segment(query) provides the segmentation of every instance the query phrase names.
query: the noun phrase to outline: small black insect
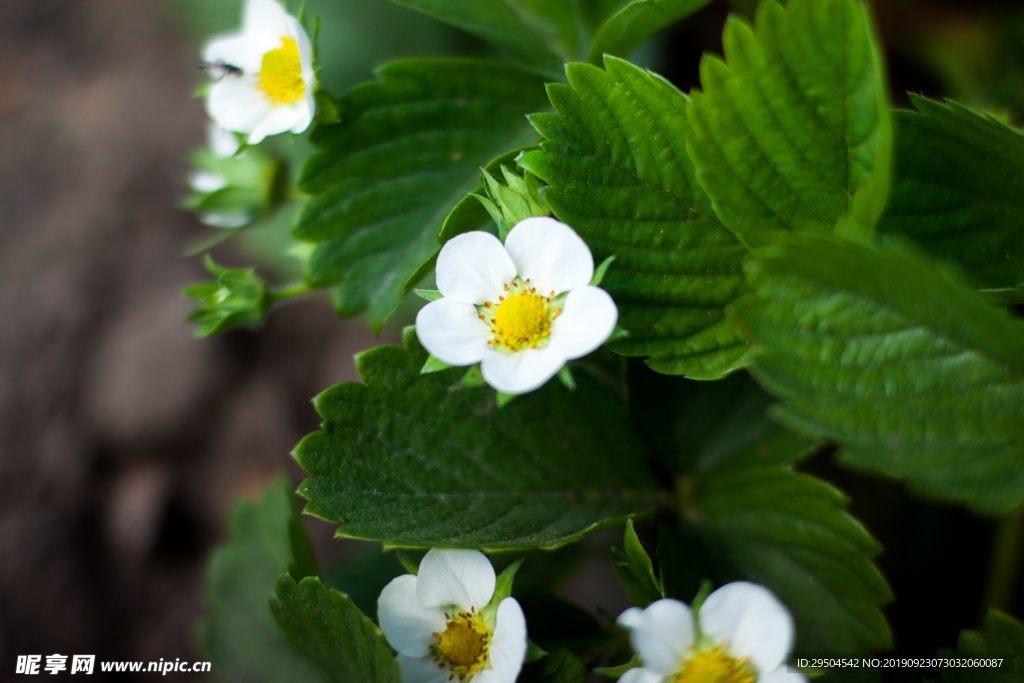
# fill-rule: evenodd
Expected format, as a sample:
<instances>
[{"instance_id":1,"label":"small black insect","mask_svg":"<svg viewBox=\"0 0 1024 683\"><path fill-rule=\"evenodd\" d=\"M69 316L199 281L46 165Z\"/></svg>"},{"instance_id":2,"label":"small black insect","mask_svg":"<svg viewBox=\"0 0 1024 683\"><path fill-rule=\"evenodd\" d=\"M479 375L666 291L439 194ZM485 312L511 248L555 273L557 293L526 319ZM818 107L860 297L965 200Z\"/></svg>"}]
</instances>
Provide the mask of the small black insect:
<instances>
[{"instance_id":1,"label":"small black insect","mask_svg":"<svg viewBox=\"0 0 1024 683\"><path fill-rule=\"evenodd\" d=\"M227 63L221 60L211 62L203 61L198 62L197 67L209 73L217 79L227 76L231 76L235 77L240 76L244 73L241 68Z\"/></svg>"}]
</instances>

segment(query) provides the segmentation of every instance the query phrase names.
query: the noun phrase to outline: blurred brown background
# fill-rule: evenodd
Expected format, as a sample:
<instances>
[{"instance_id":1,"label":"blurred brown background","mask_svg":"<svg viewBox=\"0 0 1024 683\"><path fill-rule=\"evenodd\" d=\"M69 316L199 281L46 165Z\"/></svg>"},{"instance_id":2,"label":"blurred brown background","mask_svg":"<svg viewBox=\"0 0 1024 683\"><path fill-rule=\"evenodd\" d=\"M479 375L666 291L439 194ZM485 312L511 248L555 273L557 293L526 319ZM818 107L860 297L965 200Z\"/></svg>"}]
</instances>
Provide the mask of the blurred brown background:
<instances>
[{"instance_id":1,"label":"blurred brown background","mask_svg":"<svg viewBox=\"0 0 1024 683\"><path fill-rule=\"evenodd\" d=\"M194 44L167 4L136 0L1 0L0 5L0 681L13 677L15 654L94 653L104 659L200 658L192 635L203 606L201 579L204 560L222 534L232 499L257 492L291 461L287 455L300 437L318 425L308 400L326 386L354 377L351 355L377 342L359 323L341 323L323 301L302 302L274 312L264 329L197 341L183 320L189 305L180 293L184 285L205 278L197 258L180 258L185 243L200 232L193 217L177 209L188 169L185 152L202 144L205 115L192 93L196 83ZM1021 98L1020 3L879 0L880 21L890 50L896 93L908 88L986 102L1013 112ZM662 40L661 55L670 78L689 86L700 50L715 49L726 5L720 2ZM314 524L322 549L332 529Z\"/></svg>"},{"instance_id":2,"label":"blurred brown background","mask_svg":"<svg viewBox=\"0 0 1024 683\"><path fill-rule=\"evenodd\" d=\"M376 342L360 325L343 325L323 302L305 302L277 311L264 330L197 341L183 319L190 305L180 293L185 284L206 278L197 259L179 257L187 240L200 232L193 217L175 208L184 192L185 153L204 141L205 114L192 92L197 82L192 51L166 7L136 0L3 0L0 9L0 681L13 677L15 654L94 653L105 659L197 658L192 631L202 608L201 568L213 542L221 537L233 498L256 492L290 461L287 454L301 436L318 425L308 400L328 385L354 377L351 354Z\"/></svg>"}]
</instances>

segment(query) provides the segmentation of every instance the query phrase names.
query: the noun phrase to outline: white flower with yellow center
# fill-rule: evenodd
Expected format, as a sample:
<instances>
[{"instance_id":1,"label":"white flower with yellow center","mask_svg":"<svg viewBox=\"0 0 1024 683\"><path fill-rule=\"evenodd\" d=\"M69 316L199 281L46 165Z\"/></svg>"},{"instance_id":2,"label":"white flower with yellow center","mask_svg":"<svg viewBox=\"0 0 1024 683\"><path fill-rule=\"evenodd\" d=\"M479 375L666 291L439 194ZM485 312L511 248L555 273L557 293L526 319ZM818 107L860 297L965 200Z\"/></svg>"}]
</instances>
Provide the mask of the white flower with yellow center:
<instances>
[{"instance_id":1,"label":"white flower with yellow center","mask_svg":"<svg viewBox=\"0 0 1024 683\"><path fill-rule=\"evenodd\" d=\"M607 292L590 284L595 272L592 254L583 240L568 226L549 217L532 217L519 222L509 233L504 244L487 232L470 232L454 237L441 249L436 266L437 287L444 297L429 303L417 314L416 329L421 343L436 358L452 366L466 366L480 363L483 376L488 385L506 394L522 394L540 387L558 372L568 360L579 358L597 349L613 333L617 320L617 308Z\"/></svg>"},{"instance_id":2,"label":"white flower with yellow center","mask_svg":"<svg viewBox=\"0 0 1024 683\"><path fill-rule=\"evenodd\" d=\"M246 0L241 32L215 38L208 43L203 52L204 65L216 79L211 85L206 100L208 114L217 125L227 130L248 134L249 144L257 144L266 136L289 131L296 133L304 131L311 123L315 109L314 92L314 74L311 44L301 24L287 13L276 0Z\"/></svg>"},{"instance_id":3,"label":"white flower with yellow center","mask_svg":"<svg viewBox=\"0 0 1024 683\"><path fill-rule=\"evenodd\" d=\"M425 556L416 575L402 575L390 582L381 593L378 605L379 622L387 640L398 653L397 658L402 667L402 683L440 683L453 680L476 683L514 683L520 671L527 648L525 617L517 601L508 596L495 605L491 604L496 584L495 573L488 559L479 551L432 549Z\"/></svg>"},{"instance_id":4,"label":"white flower with yellow center","mask_svg":"<svg viewBox=\"0 0 1024 683\"><path fill-rule=\"evenodd\" d=\"M806 683L804 676L787 670L785 660L791 649L794 635L793 619L784 605L765 587L745 582L736 582L725 585L708 596L695 616L685 603L669 599L658 600L645 609L631 608L621 614L617 623L629 630L633 648L643 662L643 668L631 669L619 679L619 683Z\"/></svg>"}]
</instances>

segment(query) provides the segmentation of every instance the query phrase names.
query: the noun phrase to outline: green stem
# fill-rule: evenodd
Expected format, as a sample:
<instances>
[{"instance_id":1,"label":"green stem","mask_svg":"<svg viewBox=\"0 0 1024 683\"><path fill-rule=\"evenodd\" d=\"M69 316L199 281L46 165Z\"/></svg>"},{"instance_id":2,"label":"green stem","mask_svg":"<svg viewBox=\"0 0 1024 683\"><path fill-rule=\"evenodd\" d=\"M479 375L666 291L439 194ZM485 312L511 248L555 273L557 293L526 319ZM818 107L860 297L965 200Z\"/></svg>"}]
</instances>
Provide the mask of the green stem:
<instances>
[{"instance_id":1,"label":"green stem","mask_svg":"<svg viewBox=\"0 0 1024 683\"><path fill-rule=\"evenodd\" d=\"M1024 506L1022 506L1001 519L996 530L988 582L984 604L985 609L993 608L1006 611L1014 597L1017 581L1020 576L1022 557L1024 553Z\"/></svg>"},{"instance_id":2,"label":"green stem","mask_svg":"<svg viewBox=\"0 0 1024 683\"><path fill-rule=\"evenodd\" d=\"M308 282L301 282L296 284L278 289L272 290L269 293L271 305L275 305L283 301L303 295L313 290L311 286Z\"/></svg>"}]
</instances>

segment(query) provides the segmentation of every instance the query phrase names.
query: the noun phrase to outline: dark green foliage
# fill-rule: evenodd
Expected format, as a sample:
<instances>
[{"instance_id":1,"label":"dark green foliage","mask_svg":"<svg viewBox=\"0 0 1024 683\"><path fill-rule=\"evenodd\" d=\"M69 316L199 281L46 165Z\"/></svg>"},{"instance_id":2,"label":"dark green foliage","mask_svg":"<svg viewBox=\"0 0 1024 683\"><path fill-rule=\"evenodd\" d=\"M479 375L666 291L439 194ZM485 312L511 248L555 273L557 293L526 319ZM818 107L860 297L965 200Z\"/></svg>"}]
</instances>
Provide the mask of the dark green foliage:
<instances>
[{"instance_id":1,"label":"dark green foliage","mask_svg":"<svg viewBox=\"0 0 1024 683\"><path fill-rule=\"evenodd\" d=\"M661 498L646 470L639 445L618 402L589 376L580 375L578 390L571 393L556 382L498 409L493 392L486 389L448 390L464 371L458 368L421 375L426 355L410 330L406 337L406 348L380 347L361 354L356 361L365 384L348 383L335 386L317 397L315 404L323 419L323 429L306 437L295 450L295 458L311 475L299 489L309 500L306 511L339 524L339 535L383 541L391 545L502 548L554 547L572 541L599 525L654 506Z\"/></svg>"},{"instance_id":2,"label":"dark green foliage","mask_svg":"<svg viewBox=\"0 0 1024 683\"><path fill-rule=\"evenodd\" d=\"M617 59L607 58L605 71L579 63L568 67L569 85L549 85L549 94L557 113L534 115L531 122L544 137L540 151L526 152L519 164L549 184L543 194L558 218L573 227L588 242L597 263L612 255L616 259L602 284L619 306L620 325L630 333L627 338L614 344L614 349L629 356L651 356L647 363L657 371L706 379L718 378L740 367L746 346L724 319L724 308L746 290L741 270L746 250L716 219L710 202L699 186L685 145L690 131L686 113L686 97L664 79Z\"/></svg>"},{"instance_id":3,"label":"dark green foliage","mask_svg":"<svg viewBox=\"0 0 1024 683\"><path fill-rule=\"evenodd\" d=\"M895 111L896 141L894 179L891 197L879 227L880 232L898 233L911 237L938 257L959 263L979 286L994 288L1010 288L1024 283L1024 134L991 117L951 102L945 104L912 95L916 111Z\"/></svg>"},{"instance_id":4,"label":"dark green foliage","mask_svg":"<svg viewBox=\"0 0 1024 683\"><path fill-rule=\"evenodd\" d=\"M459 60L423 59L393 62L378 70L378 80L355 88L343 98L343 123L318 128L311 139L322 152L310 158L303 168L300 187L311 195L294 230L297 238L318 243L309 265L309 278L315 287L334 287L334 301L340 314L348 316L366 311L377 329L399 304L399 294L407 280L437 247L437 236L445 216L470 191L478 187L479 169L506 150L531 142L534 137L524 115L546 107L541 78L520 68L495 62Z\"/></svg>"},{"instance_id":5,"label":"dark green foliage","mask_svg":"<svg viewBox=\"0 0 1024 683\"><path fill-rule=\"evenodd\" d=\"M1009 510L1024 501L1024 420L1020 419L1024 396L1024 326L965 287L954 274L941 271L915 253L893 246L875 247L840 241L805 239L791 245L763 249L747 271L757 295L735 307L735 321L756 349L754 374L782 402L774 414L794 431L840 443L846 462L908 480L917 489L992 512Z\"/></svg>"}]
</instances>

